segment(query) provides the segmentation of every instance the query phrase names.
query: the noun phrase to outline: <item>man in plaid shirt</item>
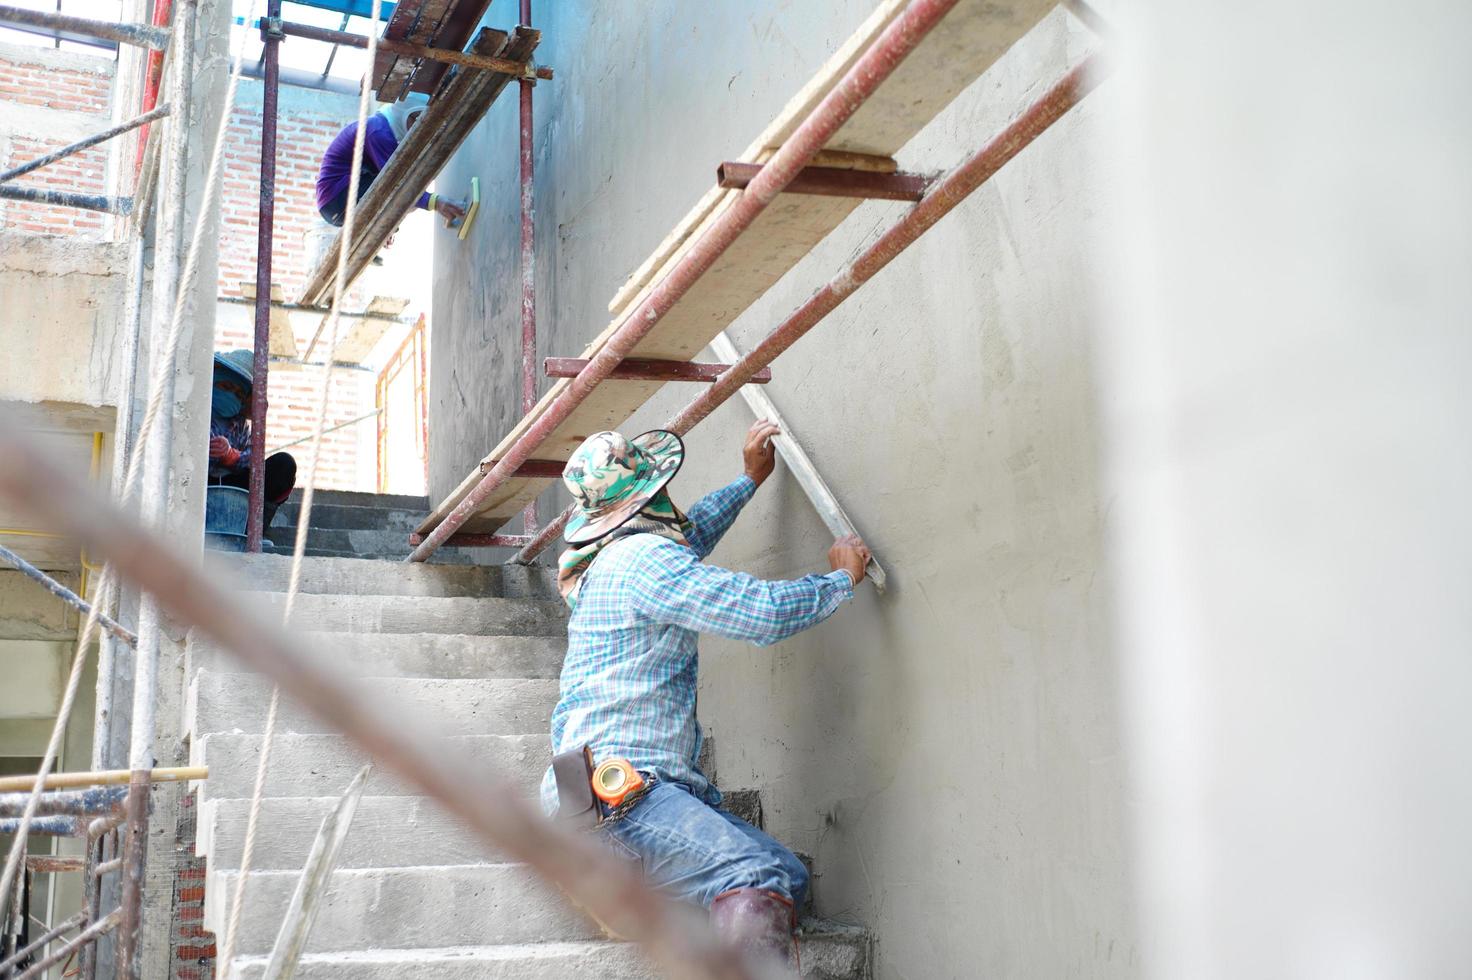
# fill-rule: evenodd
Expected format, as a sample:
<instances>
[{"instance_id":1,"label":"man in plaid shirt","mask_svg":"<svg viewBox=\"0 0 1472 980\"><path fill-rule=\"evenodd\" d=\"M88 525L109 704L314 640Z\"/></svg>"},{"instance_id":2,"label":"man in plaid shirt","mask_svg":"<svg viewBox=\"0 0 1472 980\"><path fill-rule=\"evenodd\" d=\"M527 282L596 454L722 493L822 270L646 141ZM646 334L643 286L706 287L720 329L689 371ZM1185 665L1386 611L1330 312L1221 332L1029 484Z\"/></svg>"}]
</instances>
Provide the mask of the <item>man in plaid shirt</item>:
<instances>
[{"instance_id":1,"label":"man in plaid shirt","mask_svg":"<svg viewBox=\"0 0 1472 980\"><path fill-rule=\"evenodd\" d=\"M790 581L765 581L703 563L775 465L772 423L755 423L743 448L745 475L680 513L664 489L683 461L683 445L675 434L658 430L627 440L617 433L598 433L584 442L564 470L564 481L580 504L564 535L572 546L559 560L559 586L573 611L558 703L551 718L554 755L589 747L595 762L625 758L644 784L615 807L602 802L600 832L613 848L640 862L647 879L668 894L708 907L717 930L747 950L789 956L794 913L808 886L808 872L793 854L767 834L718 807L722 796L697 765L703 735L695 716L699 633L709 633L768 646L822 622L850 597L863 576L869 550L856 538L840 539L829 552L831 572ZM550 768L542 784L542 804L551 813L558 809L558 783Z\"/></svg>"}]
</instances>

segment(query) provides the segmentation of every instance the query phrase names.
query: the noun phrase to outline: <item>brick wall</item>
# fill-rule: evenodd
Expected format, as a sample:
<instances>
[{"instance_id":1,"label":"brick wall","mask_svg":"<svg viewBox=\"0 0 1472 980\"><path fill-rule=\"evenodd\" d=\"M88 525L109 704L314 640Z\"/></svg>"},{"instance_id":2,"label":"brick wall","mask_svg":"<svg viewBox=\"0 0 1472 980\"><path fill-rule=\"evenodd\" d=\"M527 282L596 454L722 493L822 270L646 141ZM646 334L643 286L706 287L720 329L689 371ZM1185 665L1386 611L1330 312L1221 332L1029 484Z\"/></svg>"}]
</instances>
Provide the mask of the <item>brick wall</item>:
<instances>
[{"instance_id":1,"label":"brick wall","mask_svg":"<svg viewBox=\"0 0 1472 980\"><path fill-rule=\"evenodd\" d=\"M187 793L181 798L176 838L170 968L170 976L176 980L212 980L215 974L216 943L214 935L203 928L206 859L196 855L197 797L195 793Z\"/></svg>"},{"instance_id":2,"label":"brick wall","mask_svg":"<svg viewBox=\"0 0 1472 980\"><path fill-rule=\"evenodd\" d=\"M278 107L278 134L272 278L289 301L298 298L311 272L304 234L321 223L315 206L315 181L323 150L341 128L356 119L357 98L328 95L283 87ZM221 216L219 296L243 296L242 282L254 283L256 272L261 124L259 82L245 81L232 113L227 139ZM271 358L266 446L279 446L311 434L315 425L323 367L275 357ZM323 489L373 490L374 458L363 459L364 452L372 452L373 439L363 437L359 427L373 428L373 420L326 435L315 485ZM333 374L326 420L328 427L373 410L374 373L340 366ZM249 324L226 325L222 322L216 330L216 349L250 348L254 340ZM297 347L304 352L318 319L298 317ZM306 443L288 449L299 461L299 481L306 481ZM361 309L366 299L358 289L345 302L344 309Z\"/></svg>"},{"instance_id":3,"label":"brick wall","mask_svg":"<svg viewBox=\"0 0 1472 980\"><path fill-rule=\"evenodd\" d=\"M110 102L114 63L109 56L0 44L0 169L8 169L110 125ZM0 230L59 236L77 236L100 241L104 236L106 218L102 213L13 201L0 200ZM17 179L17 186L61 190L98 195L105 193L107 149L97 146Z\"/></svg>"}]
</instances>

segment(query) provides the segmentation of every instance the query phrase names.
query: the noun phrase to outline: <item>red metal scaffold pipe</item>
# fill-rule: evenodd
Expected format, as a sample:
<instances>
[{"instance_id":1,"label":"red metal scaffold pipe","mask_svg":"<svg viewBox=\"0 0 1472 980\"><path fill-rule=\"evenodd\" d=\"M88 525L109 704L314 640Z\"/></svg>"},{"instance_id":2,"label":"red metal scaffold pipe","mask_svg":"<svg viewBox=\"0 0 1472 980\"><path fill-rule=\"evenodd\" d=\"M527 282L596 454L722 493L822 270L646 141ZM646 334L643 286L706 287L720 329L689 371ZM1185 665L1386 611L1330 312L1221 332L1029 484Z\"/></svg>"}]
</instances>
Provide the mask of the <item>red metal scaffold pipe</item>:
<instances>
[{"instance_id":1,"label":"red metal scaffold pipe","mask_svg":"<svg viewBox=\"0 0 1472 980\"><path fill-rule=\"evenodd\" d=\"M683 436L732 395L757 372L769 364L987 180L1098 85L1105 75L1092 54L1069 72L985 146L932 185L925 196L871 246L845 268L669 422L665 426ZM559 536L572 512L569 508L536 534L511 561L528 563Z\"/></svg>"},{"instance_id":2,"label":"red metal scaffold pipe","mask_svg":"<svg viewBox=\"0 0 1472 980\"><path fill-rule=\"evenodd\" d=\"M814 157L958 0L912 0L785 142L730 208L700 236L677 264L624 319L622 323L584 369L482 479L408 557L408 561L424 561L468 520L488 497L511 476L632 350Z\"/></svg>"},{"instance_id":3,"label":"red metal scaffold pipe","mask_svg":"<svg viewBox=\"0 0 1472 980\"><path fill-rule=\"evenodd\" d=\"M280 32L271 26L280 22L282 0L268 0L266 18L263 22L264 57L258 235L251 412L251 465L249 469L246 551L254 553L262 551L265 463L266 418L268 405L270 316L278 103L280 78L279 65Z\"/></svg>"}]
</instances>

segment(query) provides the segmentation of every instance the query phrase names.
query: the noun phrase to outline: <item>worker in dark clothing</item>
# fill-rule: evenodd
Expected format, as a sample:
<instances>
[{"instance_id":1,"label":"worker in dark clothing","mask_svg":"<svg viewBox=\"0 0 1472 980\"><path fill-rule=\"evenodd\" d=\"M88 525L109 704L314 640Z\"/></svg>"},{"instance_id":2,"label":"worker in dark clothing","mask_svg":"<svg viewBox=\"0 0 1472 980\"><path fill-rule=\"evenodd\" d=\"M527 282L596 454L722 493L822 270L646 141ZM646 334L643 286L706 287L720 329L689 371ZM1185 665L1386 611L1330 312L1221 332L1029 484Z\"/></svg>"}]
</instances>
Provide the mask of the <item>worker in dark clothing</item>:
<instances>
[{"instance_id":1,"label":"worker in dark clothing","mask_svg":"<svg viewBox=\"0 0 1472 980\"><path fill-rule=\"evenodd\" d=\"M389 158L427 107L428 96L412 93L405 100L387 105L367 119L357 199L362 198ZM330 143L323 158L316 185L316 199L320 214L331 225L340 227L343 223L350 183L353 153L358 125L355 121L343 129ZM465 210L457 203L427 192L421 194L416 204L418 208L437 212L449 222L462 218Z\"/></svg>"},{"instance_id":2,"label":"worker in dark clothing","mask_svg":"<svg viewBox=\"0 0 1472 980\"><path fill-rule=\"evenodd\" d=\"M215 354L211 411L208 473L210 485L225 485L248 489L252 465L250 407L253 387L252 380L253 355L251 351L242 349ZM290 454L280 451L265 459L263 519L262 528L269 527L280 504L288 498L295 484L296 462Z\"/></svg>"}]
</instances>

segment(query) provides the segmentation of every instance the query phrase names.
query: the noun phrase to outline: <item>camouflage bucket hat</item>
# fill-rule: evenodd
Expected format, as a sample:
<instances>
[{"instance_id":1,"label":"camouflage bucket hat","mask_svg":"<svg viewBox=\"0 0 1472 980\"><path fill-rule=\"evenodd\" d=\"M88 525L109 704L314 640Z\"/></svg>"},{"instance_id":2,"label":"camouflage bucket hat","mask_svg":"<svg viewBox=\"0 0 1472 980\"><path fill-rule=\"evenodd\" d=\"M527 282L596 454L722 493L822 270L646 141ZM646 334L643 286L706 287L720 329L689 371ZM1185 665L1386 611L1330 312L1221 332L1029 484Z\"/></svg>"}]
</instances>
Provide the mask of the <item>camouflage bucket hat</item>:
<instances>
[{"instance_id":1,"label":"camouflage bucket hat","mask_svg":"<svg viewBox=\"0 0 1472 980\"><path fill-rule=\"evenodd\" d=\"M637 514L674 476L683 462L684 448L679 436L666 430L653 430L629 439L613 431L597 433L587 438L573 454L563 472L563 481L575 499L578 509L568 523L563 537L571 544L587 544L616 529Z\"/></svg>"}]
</instances>

